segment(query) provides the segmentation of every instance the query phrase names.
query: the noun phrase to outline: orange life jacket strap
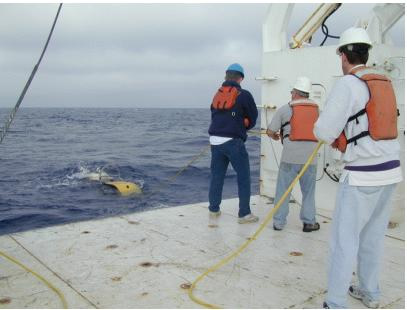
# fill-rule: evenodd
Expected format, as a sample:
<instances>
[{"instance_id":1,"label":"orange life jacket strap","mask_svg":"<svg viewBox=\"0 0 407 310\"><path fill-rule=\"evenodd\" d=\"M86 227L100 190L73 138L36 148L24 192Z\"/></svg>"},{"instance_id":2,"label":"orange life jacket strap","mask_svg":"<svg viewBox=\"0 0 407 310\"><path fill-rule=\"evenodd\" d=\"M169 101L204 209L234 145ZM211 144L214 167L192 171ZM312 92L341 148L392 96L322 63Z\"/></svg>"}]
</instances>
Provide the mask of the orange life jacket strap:
<instances>
[{"instance_id":1,"label":"orange life jacket strap","mask_svg":"<svg viewBox=\"0 0 407 310\"><path fill-rule=\"evenodd\" d=\"M357 140L366 136L370 136L369 131L364 131L359 134L351 138L346 140L346 144L348 144L354 142L355 145L357 145Z\"/></svg>"},{"instance_id":2,"label":"orange life jacket strap","mask_svg":"<svg viewBox=\"0 0 407 310\"><path fill-rule=\"evenodd\" d=\"M360 111L348 118L347 123L352 122L350 121L356 120L356 124L359 124L358 117L362 116L363 114L367 113L365 108L361 109Z\"/></svg>"},{"instance_id":3,"label":"orange life jacket strap","mask_svg":"<svg viewBox=\"0 0 407 310\"><path fill-rule=\"evenodd\" d=\"M287 122L281 125L281 129L286 126L290 124L290 121L287 121Z\"/></svg>"},{"instance_id":4,"label":"orange life jacket strap","mask_svg":"<svg viewBox=\"0 0 407 310\"><path fill-rule=\"evenodd\" d=\"M287 121L287 122L282 124L280 128L280 139L282 144L283 144L283 140L291 135L288 134L284 135L283 134L283 128L291 123L289 122L291 121Z\"/></svg>"},{"instance_id":5,"label":"orange life jacket strap","mask_svg":"<svg viewBox=\"0 0 407 310\"><path fill-rule=\"evenodd\" d=\"M357 77L356 74L358 71L366 70L368 67L365 65L361 66L360 66L351 70L349 73L349 74L354 75Z\"/></svg>"},{"instance_id":6,"label":"orange life jacket strap","mask_svg":"<svg viewBox=\"0 0 407 310\"><path fill-rule=\"evenodd\" d=\"M364 131L359 134L349 139L346 139L346 145L350 143L354 142L355 145L357 145L357 140L366 136L368 136L370 135L369 131ZM350 121L356 120L356 124L359 124L358 117L362 116L363 114L367 113L366 108L364 108L360 110L360 111L348 118L347 123L352 122Z\"/></svg>"}]
</instances>

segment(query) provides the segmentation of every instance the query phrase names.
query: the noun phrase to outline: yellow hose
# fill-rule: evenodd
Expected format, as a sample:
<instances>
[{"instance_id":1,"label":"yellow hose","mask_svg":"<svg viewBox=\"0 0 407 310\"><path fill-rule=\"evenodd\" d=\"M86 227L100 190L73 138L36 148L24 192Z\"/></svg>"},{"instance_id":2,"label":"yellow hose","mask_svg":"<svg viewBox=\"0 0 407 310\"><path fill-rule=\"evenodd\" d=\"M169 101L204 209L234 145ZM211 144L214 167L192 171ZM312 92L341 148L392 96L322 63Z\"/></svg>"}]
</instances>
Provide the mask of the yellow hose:
<instances>
[{"instance_id":1,"label":"yellow hose","mask_svg":"<svg viewBox=\"0 0 407 310\"><path fill-rule=\"evenodd\" d=\"M14 258L1 251L0 250L0 255L24 269L28 272L32 274L39 279L58 295L62 303L63 308L66 309L68 308L67 302L64 297L64 296L60 290L55 287L48 281L40 275L34 271L24 265L18 261Z\"/></svg>"},{"instance_id":2,"label":"yellow hose","mask_svg":"<svg viewBox=\"0 0 407 310\"><path fill-rule=\"evenodd\" d=\"M193 292L196 287L197 283L210 273L215 271L235 258L253 241L254 241L272 219L274 214L278 210L282 203L298 181L302 176L315 157L320 147L322 146L323 142L319 142L311 155L308 159L299 173L287 189L281 198L277 203L273 209L267 214L265 219L260 226L252 236L246 241L235 251L225 258L220 261L216 264L209 268L197 278L191 285L188 291L188 294L191 300L205 307L215 309L220 307L206 302L196 297Z\"/></svg>"}]
</instances>

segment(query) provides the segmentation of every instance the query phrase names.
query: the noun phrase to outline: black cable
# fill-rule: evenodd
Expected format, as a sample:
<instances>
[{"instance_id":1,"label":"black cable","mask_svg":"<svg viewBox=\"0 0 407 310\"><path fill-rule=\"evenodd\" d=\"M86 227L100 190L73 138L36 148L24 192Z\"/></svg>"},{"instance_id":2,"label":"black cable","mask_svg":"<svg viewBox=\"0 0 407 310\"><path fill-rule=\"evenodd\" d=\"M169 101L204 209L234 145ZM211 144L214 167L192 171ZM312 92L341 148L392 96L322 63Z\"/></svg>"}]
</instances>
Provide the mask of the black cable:
<instances>
[{"instance_id":1,"label":"black cable","mask_svg":"<svg viewBox=\"0 0 407 310\"><path fill-rule=\"evenodd\" d=\"M323 169L326 174L327 174L329 178L335 182L339 182L339 179L335 174L331 175L327 170L327 168L325 168Z\"/></svg>"},{"instance_id":2,"label":"black cable","mask_svg":"<svg viewBox=\"0 0 407 310\"><path fill-rule=\"evenodd\" d=\"M325 37L321 43L320 46L323 46L327 39L330 38L338 39L341 37L332 35L329 34L329 30L325 23L327 20L342 4L338 4L336 8L325 18L321 25L321 29Z\"/></svg>"},{"instance_id":3,"label":"black cable","mask_svg":"<svg viewBox=\"0 0 407 310\"><path fill-rule=\"evenodd\" d=\"M62 7L62 3L60 3L58 9L56 16L55 16L53 24L49 34L45 45L38 61L34 67L30 76L24 87L22 92L19 97L15 106L11 112L0 134L0 145L4 139L13 120L16 114L18 109L21 104L30 85L38 69L46 50L50 40L56 24L60 11Z\"/></svg>"}]
</instances>

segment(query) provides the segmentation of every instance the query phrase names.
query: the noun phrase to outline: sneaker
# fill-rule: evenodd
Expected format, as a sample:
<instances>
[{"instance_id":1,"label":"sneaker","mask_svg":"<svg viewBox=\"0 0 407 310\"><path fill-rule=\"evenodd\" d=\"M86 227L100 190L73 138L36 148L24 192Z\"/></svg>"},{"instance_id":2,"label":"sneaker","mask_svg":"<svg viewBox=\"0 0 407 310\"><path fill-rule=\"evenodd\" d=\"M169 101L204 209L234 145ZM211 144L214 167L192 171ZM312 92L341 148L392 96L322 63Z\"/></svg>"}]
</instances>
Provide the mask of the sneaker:
<instances>
[{"instance_id":1,"label":"sneaker","mask_svg":"<svg viewBox=\"0 0 407 310\"><path fill-rule=\"evenodd\" d=\"M259 220L259 217L254 215L251 213L247 215L238 219L239 224L251 223L256 222Z\"/></svg>"},{"instance_id":2,"label":"sneaker","mask_svg":"<svg viewBox=\"0 0 407 310\"><path fill-rule=\"evenodd\" d=\"M277 226L274 224L273 225L273 229L277 231L282 231L280 230L284 229Z\"/></svg>"},{"instance_id":3,"label":"sneaker","mask_svg":"<svg viewBox=\"0 0 407 310\"><path fill-rule=\"evenodd\" d=\"M326 302L323 302L323 307L322 305L323 309L329 309L330 308Z\"/></svg>"},{"instance_id":4,"label":"sneaker","mask_svg":"<svg viewBox=\"0 0 407 310\"><path fill-rule=\"evenodd\" d=\"M370 298L363 293L358 286L354 285L351 285L349 288L348 292L350 296L354 297L356 299L361 300L366 307L371 308L375 308L373 309L379 308L379 301L370 299Z\"/></svg>"},{"instance_id":5,"label":"sneaker","mask_svg":"<svg viewBox=\"0 0 407 310\"><path fill-rule=\"evenodd\" d=\"M320 225L319 223L311 224L304 223L303 228L303 232L309 232L316 231L320 229Z\"/></svg>"},{"instance_id":6,"label":"sneaker","mask_svg":"<svg viewBox=\"0 0 407 310\"><path fill-rule=\"evenodd\" d=\"M209 214L210 218L216 218L220 216L221 215L221 211L219 210L220 211L212 212L214 211L209 211Z\"/></svg>"}]
</instances>

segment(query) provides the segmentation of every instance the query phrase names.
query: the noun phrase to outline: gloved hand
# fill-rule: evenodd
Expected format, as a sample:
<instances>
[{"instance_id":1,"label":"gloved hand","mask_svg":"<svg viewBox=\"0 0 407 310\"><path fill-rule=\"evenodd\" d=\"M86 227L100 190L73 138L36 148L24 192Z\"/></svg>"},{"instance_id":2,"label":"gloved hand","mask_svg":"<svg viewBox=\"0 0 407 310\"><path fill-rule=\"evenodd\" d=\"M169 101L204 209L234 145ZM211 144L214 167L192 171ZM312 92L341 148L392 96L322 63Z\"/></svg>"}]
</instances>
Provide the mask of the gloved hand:
<instances>
[{"instance_id":1,"label":"gloved hand","mask_svg":"<svg viewBox=\"0 0 407 310\"><path fill-rule=\"evenodd\" d=\"M275 132L269 129L267 129L266 134L270 137L275 140L279 140L280 139L280 135L279 132Z\"/></svg>"}]
</instances>

